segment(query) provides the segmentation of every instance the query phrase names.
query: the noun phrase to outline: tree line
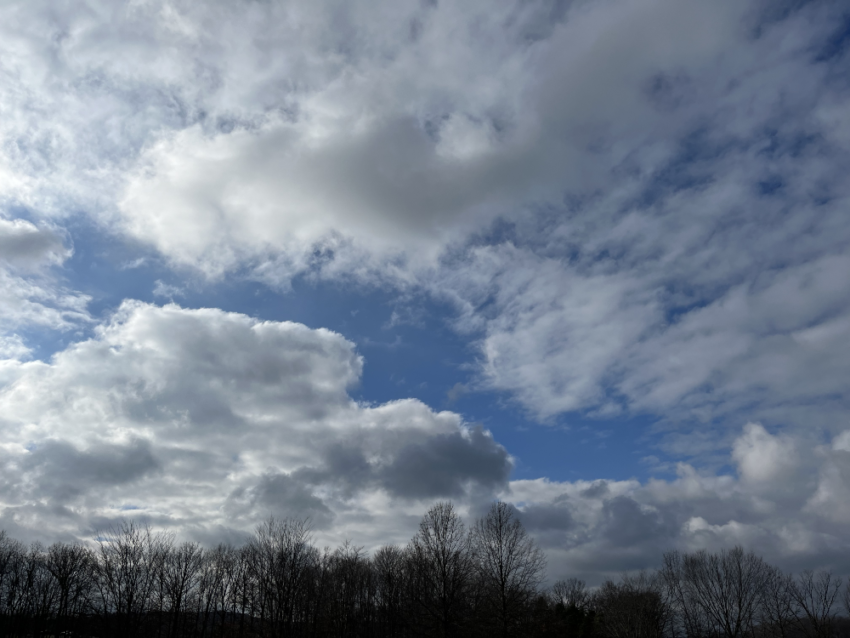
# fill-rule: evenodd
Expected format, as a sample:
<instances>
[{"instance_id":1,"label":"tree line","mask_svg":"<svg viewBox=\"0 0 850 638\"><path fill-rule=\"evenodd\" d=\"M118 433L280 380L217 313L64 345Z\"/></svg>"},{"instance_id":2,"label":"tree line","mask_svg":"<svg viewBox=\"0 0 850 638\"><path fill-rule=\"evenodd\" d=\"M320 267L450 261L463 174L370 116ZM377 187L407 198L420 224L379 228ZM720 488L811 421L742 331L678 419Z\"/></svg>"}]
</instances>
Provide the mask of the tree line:
<instances>
[{"instance_id":1,"label":"tree line","mask_svg":"<svg viewBox=\"0 0 850 638\"><path fill-rule=\"evenodd\" d=\"M0 531L0 636L201 637L340 637L389 638L484 636L489 638L530 637L638 638L834 638L850 636L850 621L837 615L841 604L850 611L850 592L828 571L787 575L741 547L719 552L666 553L660 570L629 575L591 590L579 579L560 580L548 589L542 588L546 559L508 504L497 502L468 529L450 502L435 504L422 518L418 532L405 547L386 545L371 555L348 541L334 550L314 546L308 521L267 519L244 545L207 548L192 542L175 543L173 535L128 522L99 536L93 545L55 543L47 548L37 543L28 547Z\"/></svg>"}]
</instances>

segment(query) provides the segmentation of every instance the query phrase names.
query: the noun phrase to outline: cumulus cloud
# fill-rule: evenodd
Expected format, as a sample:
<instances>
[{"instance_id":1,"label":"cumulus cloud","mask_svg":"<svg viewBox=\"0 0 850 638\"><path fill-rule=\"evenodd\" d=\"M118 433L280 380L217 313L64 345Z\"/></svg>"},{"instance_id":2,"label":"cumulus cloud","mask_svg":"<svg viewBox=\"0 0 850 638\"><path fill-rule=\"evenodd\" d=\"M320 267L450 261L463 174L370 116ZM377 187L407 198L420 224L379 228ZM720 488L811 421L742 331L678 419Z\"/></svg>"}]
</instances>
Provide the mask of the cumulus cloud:
<instances>
[{"instance_id":1,"label":"cumulus cloud","mask_svg":"<svg viewBox=\"0 0 850 638\"><path fill-rule=\"evenodd\" d=\"M27 346L19 335L12 335L0 337L0 359L15 359L19 360L28 357L32 350Z\"/></svg>"},{"instance_id":2,"label":"cumulus cloud","mask_svg":"<svg viewBox=\"0 0 850 638\"><path fill-rule=\"evenodd\" d=\"M645 142L648 129L659 135L663 145L673 143L687 123L663 113L646 95L648 82L655 100L674 100L668 77L719 64L718 55L740 38L741 3L684 6L669 2L637 7L585 4L544 7L505 2L458 6L398 4L375 24L367 24L364 7L354 5L345 11L323 4L306 14L346 25L325 37L312 31L313 21L295 41L321 57L329 36L344 52L327 76L315 69L305 87L286 95L292 106L248 125L213 131L201 123L165 136L146 148L120 202L120 217L128 233L152 244L175 262L194 265L215 276L238 265L269 261L275 265L262 273L284 278L313 266L315 251L333 256L319 265L332 273L353 261L377 259L382 271L400 260L410 268L429 266L442 249L501 215L510 217L529 205L559 204L566 192L586 193L607 186L613 169ZM250 65L241 71L254 80L261 72ZM269 15L289 28L293 16ZM671 68L671 56L683 69ZM291 56L288 47L276 54Z\"/></svg>"},{"instance_id":3,"label":"cumulus cloud","mask_svg":"<svg viewBox=\"0 0 850 638\"><path fill-rule=\"evenodd\" d=\"M606 577L616 578L621 571L659 567L663 553L672 549L688 551L704 548L715 550L737 544L753 548L770 561L787 569L829 567L845 573L850 567L847 558L848 543L844 529L848 512L845 495L850 486L846 451L836 449L836 445L807 448L804 441L782 439L767 432L761 424L748 424L734 441L727 460L739 466L738 476L701 471L688 464L680 464L675 479L663 480L595 481L555 482L544 479L512 481L505 497L518 504L523 521L547 550L550 558L550 578L563 574L581 574L596 582ZM793 450L793 471L783 452ZM768 491L762 482L769 476L773 487ZM840 447L846 431L835 440Z\"/></svg>"},{"instance_id":4,"label":"cumulus cloud","mask_svg":"<svg viewBox=\"0 0 850 638\"><path fill-rule=\"evenodd\" d=\"M481 336L480 385L510 392L539 419L574 410L603 415L642 410L674 420L713 420L740 416L742 407L755 408L747 417L829 425L844 406L831 382L848 376L843 367L848 294L845 271L847 189L843 177L850 158L833 105L846 97L843 85L831 79L838 60L815 50L832 21L831 7L802 9L774 21L757 4L719 3L701 7L660 4L633 9L588 3L566 8L541 31L539 19L506 2L484 21L477 10L399 8L382 37L363 25L357 12L345 13L347 51L333 75L293 98L298 107L249 126L213 131L200 123L160 139L144 151L120 201L120 224L173 259L216 275L245 264L261 277L279 280L315 267L327 275L372 272L453 300L462 314L458 326ZM446 40L448 23L477 26L475 38ZM438 49L466 61L446 75ZM434 257L472 237L472 245L437 263ZM506 225L507 239L485 231L497 217ZM417 38L401 37L399 28L417 18ZM810 407L816 399L823 406L815 416Z\"/></svg>"},{"instance_id":5,"label":"cumulus cloud","mask_svg":"<svg viewBox=\"0 0 850 638\"><path fill-rule=\"evenodd\" d=\"M733 447L732 458L737 462L742 480L757 483L763 483L781 477L787 478L796 466L796 454L794 442L790 440L783 440L769 434L761 424L750 423L745 426L743 435L736 440Z\"/></svg>"},{"instance_id":6,"label":"cumulus cloud","mask_svg":"<svg viewBox=\"0 0 850 638\"><path fill-rule=\"evenodd\" d=\"M348 534L368 542L383 542L373 536L381 531L408 530L390 510L415 509L435 498L452 496L462 502L471 494L492 494L506 485L513 461L487 431L465 425L458 414L433 411L415 399L372 406L357 404L347 391L360 380L363 362L351 343L336 333L287 322L264 322L214 309L186 310L174 305L160 307L129 301L93 337L56 354L51 361L18 363L6 370L2 390L2 517L18 528L84 535L99 521L115 520L131 505L134 514L188 534L246 530L267 515L310 517L314 525L338 540ZM356 522L372 521L366 529L357 529Z\"/></svg>"},{"instance_id":7,"label":"cumulus cloud","mask_svg":"<svg viewBox=\"0 0 850 638\"><path fill-rule=\"evenodd\" d=\"M82 450L64 441L49 440L32 444L18 469L22 474L32 477L39 486L39 497L60 502L66 502L83 493L97 489L102 485L120 485L133 482L145 475L156 470L158 465L148 442L141 440L132 441L125 445L117 444L96 444Z\"/></svg>"},{"instance_id":8,"label":"cumulus cloud","mask_svg":"<svg viewBox=\"0 0 850 638\"><path fill-rule=\"evenodd\" d=\"M73 344L49 361L7 362L2 369L0 473L0 524L17 533L45 539L83 537L123 516L132 515L206 542L238 538L266 515L308 517L323 542L338 542L347 537L372 547L385 542L404 542L415 530L418 518L433 500L451 498L472 518L497 496L515 505L528 529L548 552L550 578L577 574L595 581L627 570L658 566L663 551L744 544L757 547L767 558L789 568L818 565L847 569L844 528L850 516L844 497L850 487L850 464L846 431L819 445L791 433L772 433L760 423L748 423L726 449L727 459L735 474L679 463L675 479L574 481L510 480L513 458L485 429L467 424L454 412L435 412L417 400L405 399L378 405L358 404L348 394L361 378L364 361L340 334L286 322L262 322L237 313L128 302L90 339Z\"/></svg>"},{"instance_id":9,"label":"cumulus cloud","mask_svg":"<svg viewBox=\"0 0 850 638\"><path fill-rule=\"evenodd\" d=\"M423 443L411 443L401 449L391 465L385 468L382 479L386 489L394 494L411 497L459 497L464 495L465 482L473 476L480 487L493 489L505 483L512 468L512 464L505 450L492 439L488 433L477 427L467 434L459 432L435 437Z\"/></svg>"}]
</instances>

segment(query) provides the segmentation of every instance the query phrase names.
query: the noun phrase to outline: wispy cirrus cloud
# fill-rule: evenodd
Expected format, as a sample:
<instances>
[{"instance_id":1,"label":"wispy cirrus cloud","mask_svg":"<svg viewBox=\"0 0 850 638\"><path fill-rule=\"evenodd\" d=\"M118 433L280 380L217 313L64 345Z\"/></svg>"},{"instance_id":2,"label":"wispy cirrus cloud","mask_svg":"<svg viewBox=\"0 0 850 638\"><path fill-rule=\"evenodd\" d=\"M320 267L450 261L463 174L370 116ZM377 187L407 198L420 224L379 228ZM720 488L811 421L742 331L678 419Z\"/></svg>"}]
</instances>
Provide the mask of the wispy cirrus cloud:
<instances>
[{"instance_id":1,"label":"wispy cirrus cloud","mask_svg":"<svg viewBox=\"0 0 850 638\"><path fill-rule=\"evenodd\" d=\"M26 357L30 350L17 330L36 328L63 331L87 324L90 319L87 309L88 297L63 286L51 272L51 268L61 265L70 254L60 234L51 228L38 226L24 219L6 219L0 216L0 345L0 357Z\"/></svg>"}]
</instances>

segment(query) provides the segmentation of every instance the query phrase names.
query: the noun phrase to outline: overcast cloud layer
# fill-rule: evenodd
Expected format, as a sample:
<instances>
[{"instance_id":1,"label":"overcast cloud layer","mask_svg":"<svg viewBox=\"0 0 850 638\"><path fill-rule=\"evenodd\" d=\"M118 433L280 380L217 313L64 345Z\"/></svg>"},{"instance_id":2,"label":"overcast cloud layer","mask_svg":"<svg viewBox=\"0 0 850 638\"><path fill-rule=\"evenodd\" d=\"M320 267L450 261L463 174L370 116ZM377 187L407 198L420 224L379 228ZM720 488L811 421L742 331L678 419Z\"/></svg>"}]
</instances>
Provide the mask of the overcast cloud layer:
<instances>
[{"instance_id":1,"label":"overcast cloud layer","mask_svg":"<svg viewBox=\"0 0 850 638\"><path fill-rule=\"evenodd\" d=\"M472 516L497 495L516 503L552 558L550 569L596 575L655 564L662 550L745 543L790 566L832 565L847 571L850 464L850 181L850 15L842 2L620 0L443 2L142 2L20 2L6 5L0 31L0 393L2 523L8 530L78 537L131 512L199 539L237 538L266 514L310 516L321 535L369 544L407 539L422 511L436 498L453 498ZM672 474L652 480L511 480L512 452L471 419L399 394L391 403L360 403L351 398L365 366L351 335L219 310L158 306L128 299L117 310L91 311L91 296L68 283L69 263L86 227L142 258L121 267L157 262L170 276L152 291L159 299L179 298L182 285L211 288L253 280L282 295L296 278L377 291L437 313L470 347L468 392L491 392L545 428L579 418L655 425ZM40 341L58 333L65 341L53 357L33 358Z\"/></svg>"}]
</instances>

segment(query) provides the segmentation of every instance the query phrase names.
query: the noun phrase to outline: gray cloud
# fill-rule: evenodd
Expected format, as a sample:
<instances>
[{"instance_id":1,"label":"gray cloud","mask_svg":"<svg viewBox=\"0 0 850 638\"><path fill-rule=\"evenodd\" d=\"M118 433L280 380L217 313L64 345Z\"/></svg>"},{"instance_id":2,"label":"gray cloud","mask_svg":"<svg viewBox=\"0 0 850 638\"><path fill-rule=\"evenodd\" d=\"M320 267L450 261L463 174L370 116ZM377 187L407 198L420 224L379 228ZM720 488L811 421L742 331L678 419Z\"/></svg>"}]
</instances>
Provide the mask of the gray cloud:
<instances>
[{"instance_id":1,"label":"gray cloud","mask_svg":"<svg viewBox=\"0 0 850 638\"><path fill-rule=\"evenodd\" d=\"M296 471L293 476L312 485L332 484L349 496L364 488L381 488L389 495L406 499L465 498L470 491L490 493L505 486L514 464L504 447L495 442L491 435L480 427L472 428L423 438L412 432L406 433L411 442L400 441L394 442L391 449L377 457L370 445L352 440L343 442L333 441L322 452L322 464L315 467L305 467Z\"/></svg>"},{"instance_id":2,"label":"gray cloud","mask_svg":"<svg viewBox=\"0 0 850 638\"><path fill-rule=\"evenodd\" d=\"M513 481L504 497L518 504L524 519L550 555L550 577L555 579L564 574L580 574L596 582L627 570L659 567L663 553L671 549L690 551L701 548L718 549L736 544L753 548L770 561L787 569L799 570L805 566L831 567L844 574L850 567L846 557L847 539L844 530L849 511L842 496L850 486L846 432L834 438L830 444L810 446L805 441L790 439L787 434L772 434L759 424L748 424L737 436L726 458L735 471L724 475L700 470L686 464L679 464L676 478L670 480L586 482ZM789 459L782 456L789 450L795 450Z\"/></svg>"},{"instance_id":3,"label":"gray cloud","mask_svg":"<svg viewBox=\"0 0 850 638\"><path fill-rule=\"evenodd\" d=\"M521 520L525 527L533 533L539 535L552 531L556 537L563 537L564 533L570 531L573 527L575 522L566 503L554 503L552 504L532 504L525 507L520 514Z\"/></svg>"},{"instance_id":4,"label":"gray cloud","mask_svg":"<svg viewBox=\"0 0 850 638\"><path fill-rule=\"evenodd\" d=\"M296 474L301 478L315 484L327 481L333 481L350 490L356 490L373 483L375 468L367 459L364 451L355 445L348 443L333 442L322 453L324 463L321 468L301 468Z\"/></svg>"},{"instance_id":5,"label":"gray cloud","mask_svg":"<svg viewBox=\"0 0 850 638\"><path fill-rule=\"evenodd\" d=\"M131 483L157 470L160 466L152 451L151 445L148 441L137 440L125 445L106 444L94 445L87 449L81 450L66 442L48 440L33 448L22 464L21 469L27 479L40 485L40 491L32 496L36 498L49 494L60 503L65 504L79 494L106 486L121 485Z\"/></svg>"},{"instance_id":6,"label":"gray cloud","mask_svg":"<svg viewBox=\"0 0 850 638\"><path fill-rule=\"evenodd\" d=\"M267 516L275 516L279 518L292 518L309 519L311 526L317 529L327 529L333 522L334 514L323 501L312 493L308 486L299 483L297 479L287 473L265 474L257 484L248 488L238 488L228 498L225 508L231 517L237 518L246 511L257 510L265 512Z\"/></svg>"},{"instance_id":7,"label":"gray cloud","mask_svg":"<svg viewBox=\"0 0 850 638\"><path fill-rule=\"evenodd\" d=\"M61 238L53 231L39 228L29 222L19 219L11 220L0 218L0 260L10 265L30 269L42 266L46 263L61 263L68 255Z\"/></svg>"},{"instance_id":8,"label":"gray cloud","mask_svg":"<svg viewBox=\"0 0 850 638\"><path fill-rule=\"evenodd\" d=\"M601 537L615 548L628 548L633 551L641 545L651 542L658 549L663 550L670 545L677 535L678 529L670 525L666 525L658 511L643 508L634 500L626 496L619 496L604 502L603 508L603 522L601 526Z\"/></svg>"},{"instance_id":9,"label":"gray cloud","mask_svg":"<svg viewBox=\"0 0 850 638\"><path fill-rule=\"evenodd\" d=\"M22 219L7 219L2 216L2 206L0 206L0 358L25 358L30 352L24 340L16 331L32 327L60 330L66 330L86 324L90 319L86 306L89 300L87 296L64 288L49 271L49 267L61 265L70 255L60 235L50 228L41 227Z\"/></svg>"},{"instance_id":10,"label":"gray cloud","mask_svg":"<svg viewBox=\"0 0 850 638\"><path fill-rule=\"evenodd\" d=\"M469 431L468 436L460 432L436 436L422 443L405 445L398 453L392 463L381 471L381 483L390 493L401 496L418 498L459 497L464 494L466 483L473 481L486 488L495 489L506 483L513 465L507 451L479 426Z\"/></svg>"}]
</instances>

